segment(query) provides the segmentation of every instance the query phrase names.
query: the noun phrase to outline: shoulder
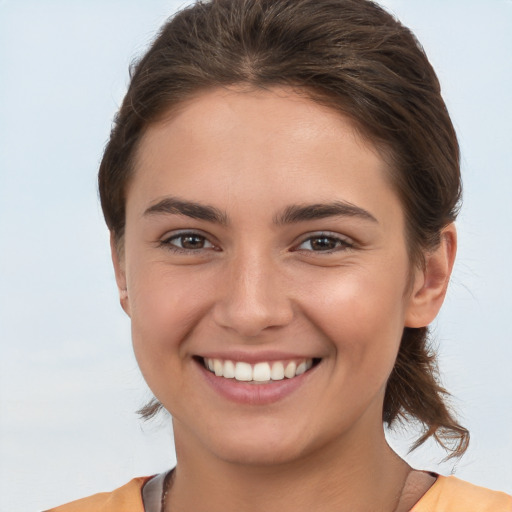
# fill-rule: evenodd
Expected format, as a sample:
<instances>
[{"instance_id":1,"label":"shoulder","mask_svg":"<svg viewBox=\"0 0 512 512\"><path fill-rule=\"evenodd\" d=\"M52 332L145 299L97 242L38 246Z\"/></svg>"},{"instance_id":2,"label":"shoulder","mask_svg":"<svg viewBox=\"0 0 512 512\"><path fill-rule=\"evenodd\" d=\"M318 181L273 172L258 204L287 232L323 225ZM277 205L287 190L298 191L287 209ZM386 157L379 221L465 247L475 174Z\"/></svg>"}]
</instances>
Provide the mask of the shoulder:
<instances>
[{"instance_id":1,"label":"shoulder","mask_svg":"<svg viewBox=\"0 0 512 512\"><path fill-rule=\"evenodd\" d=\"M144 512L142 497L142 488L145 482L152 477L141 477L135 478L123 486L111 492L106 492L97 494L54 508L48 510L45 512Z\"/></svg>"},{"instance_id":2,"label":"shoulder","mask_svg":"<svg viewBox=\"0 0 512 512\"><path fill-rule=\"evenodd\" d=\"M435 483L417 504L413 508L410 512L512 512L512 497L504 493L490 490L464 481L452 476L448 477L439 476Z\"/></svg>"}]
</instances>

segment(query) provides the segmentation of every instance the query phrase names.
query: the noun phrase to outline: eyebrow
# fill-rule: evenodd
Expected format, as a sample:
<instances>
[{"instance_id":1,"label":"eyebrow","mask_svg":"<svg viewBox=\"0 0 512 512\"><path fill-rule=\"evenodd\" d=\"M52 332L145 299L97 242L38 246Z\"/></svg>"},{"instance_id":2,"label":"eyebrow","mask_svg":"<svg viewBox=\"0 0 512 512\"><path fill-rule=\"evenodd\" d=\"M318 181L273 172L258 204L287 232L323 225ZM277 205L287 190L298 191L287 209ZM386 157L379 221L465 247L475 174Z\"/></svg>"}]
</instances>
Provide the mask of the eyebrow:
<instances>
[{"instance_id":1,"label":"eyebrow","mask_svg":"<svg viewBox=\"0 0 512 512\"><path fill-rule=\"evenodd\" d=\"M228 219L226 214L217 208L211 206L183 200L172 197L167 197L146 209L143 215L144 216L163 214L168 214L181 215L196 219L203 220L223 225L228 225Z\"/></svg>"},{"instance_id":2,"label":"eyebrow","mask_svg":"<svg viewBox=\"0 0 512 512\"><path fill-rule=\"evenodd\" d=\"M283 225L331 217L354 217L378 223L377 219L369 212L359 207L348 202L340 201L336 201L329 203L323 203L307 205L293 205L286 207L282 214L274 218L274 223L278 225Z\"/></svg>"},{"instance_id":3,"label":"eyebrow","mask_svg":"<svg viewBox=\"0 0 512 512\"><path fill-rule=\"evenodd\" d=\"M284 225L332 217L354 217L378 223L377 219L369 212L348 202L340 201L335 201L328 203L320 203L301 205L291 205L285 208L282 213L272 218L275 225ZM143 216L147 216L163 214L180 215L186 216L194 219L203 220L225 226L229 224L228 214L215 207L185 200L173 197L167 197L146 209Z\"/></svg>"}]
</instances>

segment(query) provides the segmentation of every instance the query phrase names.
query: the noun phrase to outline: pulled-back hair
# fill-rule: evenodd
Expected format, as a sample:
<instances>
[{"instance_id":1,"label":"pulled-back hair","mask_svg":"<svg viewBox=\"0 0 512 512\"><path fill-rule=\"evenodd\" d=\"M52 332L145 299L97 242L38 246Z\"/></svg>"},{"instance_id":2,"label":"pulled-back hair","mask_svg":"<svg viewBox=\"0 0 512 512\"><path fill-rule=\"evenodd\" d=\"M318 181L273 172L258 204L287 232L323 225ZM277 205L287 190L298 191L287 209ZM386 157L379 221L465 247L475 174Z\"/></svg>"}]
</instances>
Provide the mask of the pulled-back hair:
<instances>
[{"instance_id":1,"label":"pulled-back hair","mask_svg":"<svg viewBox=\"0 0 512 512\"><path fill-rule=\"evenodd\" d=\"M377 4L367 0L214 0L200 1L178 13L166 23L147 52L132 68L129 88L116 118L99 170L99 189L105 219L118 244L122 245L125 223L125 197L127 186L134 172L134 156L145 129L181 103L210 88L243 85L256 88L288 86L352 119L362 135L371 141L389 163L391 181L400 199L406 219L406 237L411 264L422 265L424 253L437 247L442 229L456 219L461 193L458 144L455 132L440 92L439 82L421 46L410 31ZM390 427L397 421L417 421L425 428L413 448L432 437L448 450L450 456L461 456L467 448L470 433L458 424L446 402L448 395L439 383L435 355L429 344L428 329L424 328L404 328L398 356L386 388L382 420ZM162 406L155 400L141 410L144 417L151 417Z\"/></svg>"}]
</instances>

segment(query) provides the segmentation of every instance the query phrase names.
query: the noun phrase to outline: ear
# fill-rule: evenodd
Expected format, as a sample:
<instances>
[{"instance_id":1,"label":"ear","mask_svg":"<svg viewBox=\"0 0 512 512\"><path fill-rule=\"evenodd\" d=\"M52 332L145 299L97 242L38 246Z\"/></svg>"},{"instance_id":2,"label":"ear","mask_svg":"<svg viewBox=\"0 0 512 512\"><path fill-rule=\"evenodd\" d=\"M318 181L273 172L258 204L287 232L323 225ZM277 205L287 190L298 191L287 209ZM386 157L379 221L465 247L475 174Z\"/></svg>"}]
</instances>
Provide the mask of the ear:
<instances>
[{"instance_id":1,"label":"ear","mask_svg":"<svg viewBox=\"0 0 512 512\"><path fill-rule=\"evenodd\" d=\"M125 267L124 252L121 241L116 240L115 234L111 231L110 236L111 255L113 263L116 281L118 289L121 306L127 315L130 316L129 298L128 294Z\"/></svg>"},{"instance_id":2,"label":"ear","mask_svg":"<svg viewBox=\"0 0 512 512\"><path fill-rule=\"evenodd\" d=\"M415 328L427 326L435 319L443 303L446 293L455 258L457 245L457 239L455 225L451 222L441 233L439 246L425 255L425 267L415 270L413 287L405 317L405 326Z\"/></svg>"}]
</instances>

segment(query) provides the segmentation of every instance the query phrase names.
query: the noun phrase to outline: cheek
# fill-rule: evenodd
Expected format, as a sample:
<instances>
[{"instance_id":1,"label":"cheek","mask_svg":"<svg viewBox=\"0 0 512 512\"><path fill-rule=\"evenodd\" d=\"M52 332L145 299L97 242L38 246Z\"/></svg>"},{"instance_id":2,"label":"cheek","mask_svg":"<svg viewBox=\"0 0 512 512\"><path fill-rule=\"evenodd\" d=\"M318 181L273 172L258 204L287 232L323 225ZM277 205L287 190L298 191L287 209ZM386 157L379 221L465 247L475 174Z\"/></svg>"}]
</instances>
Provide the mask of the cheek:
<instances>
[{"instance_id":1,"label":"cheek","mask_svg":"<svg viewBox=\"0 0 512 512\"><path fill-rule=\"evenodd\" d=\"M191 273L193 268L177 271L160 264L153 264L138 268L132 275L129 283L132 336L135 354L145 376L148 377L148 369L152 375L158 374L158 368L174 366L186 355L186 345L185 341L196 328L211 306L212 293L207 279L198 280L197 271L195 277ZM178 358L169 357L170 353L179 356Z\"/></svg>"},{"instance_id":2,"label":"cheek","mask_svg":"<svg viewBox=\"0 0 512 512\"><path fill-rule=\"evenodd\" d=\"M308 305L304 307L312 323L330 340L338 358L351 368L371 368L379 373L389 373L393 366L399 346L404 325L405 307L404 291L406 286L406 278L400 271L395 276L389 267L388 271L370 272L359 269L334 279L316 280L315 286L317 290L305 288L303 296Z\"/></svg>"}]
</instances>

